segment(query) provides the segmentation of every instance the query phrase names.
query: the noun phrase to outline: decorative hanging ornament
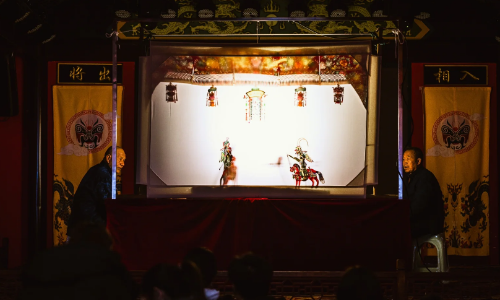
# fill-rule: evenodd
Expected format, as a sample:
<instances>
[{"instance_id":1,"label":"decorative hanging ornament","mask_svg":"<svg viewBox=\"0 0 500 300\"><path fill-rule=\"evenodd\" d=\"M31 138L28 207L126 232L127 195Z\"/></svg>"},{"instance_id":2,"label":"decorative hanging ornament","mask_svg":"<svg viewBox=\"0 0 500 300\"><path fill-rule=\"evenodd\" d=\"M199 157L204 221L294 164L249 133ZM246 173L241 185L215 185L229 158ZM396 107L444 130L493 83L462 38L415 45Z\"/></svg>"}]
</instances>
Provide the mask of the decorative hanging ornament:
<instances>
[{"instance_id":1,"label":"decorative hanging ornament","mask_svg":"<svg viewBox=\"0 0 500 300\"><path fill-rule=\"evenodd\" d=\"M334 102L341 105L343 103L344 91L344 87L341 87L339 83L337 83L337 87L333 87L334 95Z\"/></svg>"},{"instance_id":2,"label":"decorative hanging ornament","mask_svg":"<svg viewBox=\"0 0 500 300\"><path fill-rule=\"evenodd\" d=\"M246 103L246 121L250 122L251 121L260 121L265 119L265 113L264 109L265 105L263 99L266 95L265 96L265 92L256 87L247 92L243 99L249 99Z\"/></svg>"},{"instance_id":3,"label":"decorative hanging ornament","mask_svg":"<svg viewBox=\"0 0 500 300\"><path fill-rule=\"evenodd\" d=\"M212 85L213 86L209 88L207 92L206 106L209 107L214 107L218 106L218 99L217 92L217 88Z\"/></svg>"},{"instance_id":4,"label":"decorative hanging ornament","mask_svg":"<svg viewBox=\"0 0 500 300\"><path fill-rule=\"evenodd\" d=\"M306 105L307 94L306 89L306 88L301 86L295 89L294 101L294 105L298 107L305 107Z\"/></svg>"},{"instance_id":5,"label":"decorative hanging ornament","mask_svg":"<svg viewBox=\"0 0 500 300\"><path fill-rule=\"evenodd\" d=\"M177 89L176 85L172 85L171 81L170 84L166 86L166 101L170 103L176 103L178 99L177 98Z\"/></svg>"}]
</instances>

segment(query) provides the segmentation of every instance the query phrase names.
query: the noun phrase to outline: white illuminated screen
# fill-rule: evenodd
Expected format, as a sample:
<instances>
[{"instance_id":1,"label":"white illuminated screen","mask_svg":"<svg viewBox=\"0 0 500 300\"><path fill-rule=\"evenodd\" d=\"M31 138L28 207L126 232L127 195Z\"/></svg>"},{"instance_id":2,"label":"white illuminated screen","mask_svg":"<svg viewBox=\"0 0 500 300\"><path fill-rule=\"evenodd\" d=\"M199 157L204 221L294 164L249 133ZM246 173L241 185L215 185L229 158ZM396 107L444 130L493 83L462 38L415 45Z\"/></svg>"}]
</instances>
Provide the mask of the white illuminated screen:
<instances>
[{"instance_id":1,"label":"white illuminated screen","mask_svg":"<svg viewBox=\"0 0 500 300\"><path fill-rule=\"evenodd\" d=\"M296 161L287 158L287 154L295 156L294 150L300 138L304 138L300 145L315 162L307 163L309 167L322 173L326 182L319 186L346 186L365 168L366 129L366 110L357 94L351 85L342 85L345 89L343 105L334 104L332 86L307 86L307 107L294 107L294 90L299 86L259 86L265 93L265 120L249 122L245 121L245 93L255 86L217 86L219 105L215 107L206 107L206 98L208 87L177 83L178 103L169 103L165 101L165 83L160 83L156 88L152 97L151 139L150 150L150 169L167 186L218 186L223 170L219 161L224 142L228 137L238 172L235 181L229 181L228 185L249 186L296 186L289 166ZM311 181L301 182L302 186L311 185ZM281 156L281 164L277 163Z\"/></svg>"}]
</instances>

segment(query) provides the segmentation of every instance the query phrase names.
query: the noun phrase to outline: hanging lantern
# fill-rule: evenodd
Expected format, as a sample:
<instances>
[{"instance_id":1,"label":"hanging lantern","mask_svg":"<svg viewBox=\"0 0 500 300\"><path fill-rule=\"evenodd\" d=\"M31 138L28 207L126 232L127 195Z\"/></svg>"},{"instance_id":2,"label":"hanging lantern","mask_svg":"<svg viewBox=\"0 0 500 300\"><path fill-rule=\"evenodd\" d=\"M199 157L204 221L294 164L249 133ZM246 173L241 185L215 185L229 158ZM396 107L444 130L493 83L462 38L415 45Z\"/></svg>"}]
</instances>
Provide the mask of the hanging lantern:
<instances>
[{"instance_id":1,"label":"hanging lantern","mask_svg":"<svg viewBox=\"0 0 500 300\"><path fill-rule=\"evenodd\" d=\"M176 103L177 101L177 89L176 85L172 85L172 83L170 83L170 84L166 86L166 101L170 103Z\"/></svg>"},{"instance_id":2,"label":"hanging lantern","mask_svg":"<svg viewBox=\"0 0 500 300\"><path fill-rule=\"evenodd\" d=\"M218 99L217 92L217 88L212 85L213 86L209 88L207 92L207 96L206 105L208 107L214 107L218 106Z\"/></svg>"},{"instance_id":3,"label":"hanging lantern","mask_svg":"<svg viewBox=\"0 0 500 300\"><path fill-rule=\"evenodd\" d=\"M299 88L295 89L294 104L295 106L300 107L305 107L306 105L307 92L305 87L300 86Z\"/></svg>"},{"instance_id":4,"label":"hanging lantern","mask_svg":"<svg viewBox=\"0 0 500 300\"><path fill-rule=\"evenodd\" d=\"M343 103L344 91L344 87L341 87L339 83L337 83L337 87L333 87L334 95L334 102L341 105Z\"/></svg>"},{"instance_id":5,"label":"hanging lantern","mask_svg":"<svg viewBox=\"0 0 500 300\"><path fill-rule=\"evenodd\" d=\"M263 99L266 93L258 88L253 88L249 91L248 91L244 97L244 99L249 99L246 103L246 121L250 122L251 121L259 121L265 118L264 106L265 106Z\"/></svg>"}]
</instances>

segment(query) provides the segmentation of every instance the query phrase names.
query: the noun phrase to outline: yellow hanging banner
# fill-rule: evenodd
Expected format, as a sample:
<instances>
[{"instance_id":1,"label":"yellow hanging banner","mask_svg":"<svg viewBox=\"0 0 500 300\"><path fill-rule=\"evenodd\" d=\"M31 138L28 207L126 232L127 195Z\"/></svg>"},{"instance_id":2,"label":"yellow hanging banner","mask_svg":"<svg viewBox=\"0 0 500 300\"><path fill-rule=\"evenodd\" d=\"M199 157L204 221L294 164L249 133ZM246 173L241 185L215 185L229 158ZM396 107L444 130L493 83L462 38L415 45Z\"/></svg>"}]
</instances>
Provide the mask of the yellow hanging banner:
<instances>
[{"instance_id":1,"label":"yellow hanging banner","mask_svg":"<svg viewBox=\"0 0 500 300\"><path fill-rule=\"evenodd\" d=\"M54 168L53 189L54 193L53 204L53 221L54 245L62 245L66 240L66 231L70 213L70 206L79 183L90 167L97 164L103 159L106 149L112 145L112 89L110 85L105 86L89 85L54 85L53 90L54 153ZM121 145L121 119L123 86L118 86L117 95L117 144Z\"/></svg>"},{"instance_id":2,"label":"yellow hanging banner","mask_svg":"<svg viewBox=\"0 0 500 300\"><path fill-rule=\"evenodd\" d=\"M489 256L489 147L490 87L424 87L423 94L425 138L426 168L433 172L439 182L444 196L445 224L445 232L447 247L449 255L473 256Z\"/></svg>"}]
</instances>

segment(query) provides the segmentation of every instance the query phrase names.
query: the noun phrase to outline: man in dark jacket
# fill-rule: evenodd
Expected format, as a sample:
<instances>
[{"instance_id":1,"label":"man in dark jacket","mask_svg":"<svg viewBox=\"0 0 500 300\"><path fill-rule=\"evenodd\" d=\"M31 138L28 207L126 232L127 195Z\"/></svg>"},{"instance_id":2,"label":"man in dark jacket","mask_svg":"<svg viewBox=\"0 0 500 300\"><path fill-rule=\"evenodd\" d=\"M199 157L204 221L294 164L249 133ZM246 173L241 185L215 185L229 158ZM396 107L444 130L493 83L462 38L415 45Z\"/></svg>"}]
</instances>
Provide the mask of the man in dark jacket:
<instances>
[{"instance_id":1,"label":"man in dark jacket","mask_svg":"<svg viewBox=\"0 0 500 300\"><path fill-rule=\"evenodd\" d=\"M80 183L76 192L74 198L71 208L71 213L68 224L68 236L71 236L72 231L80 222L92 222L106 226L106 221L105 200L111 198L112 174L112 147L109 147L105 153L103 160L98 164L90 168L84 176ZM117 147L117 151L116 170L118 176L125 164L126 155L124 151L121 147Z\"/></svg>"},{"instance_id":2,"label":"man in dark jacket","mask_svg":"<svg viewBox=\"0 0 500 300\"><path fill-rule=\"evenodd\" d=\"M406 182L407 195L411 202L411 216L410 218L412 238L416 238L430 234L438 234L443 232L444 222L444 214L442 194L438 181L432 172L428 170L422 165L423 159L423 153L419 148L413 147L408 149L404 152L403 161L403 165L404 171L407 175Z\"/></svg>"}]
</instances>

